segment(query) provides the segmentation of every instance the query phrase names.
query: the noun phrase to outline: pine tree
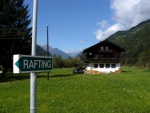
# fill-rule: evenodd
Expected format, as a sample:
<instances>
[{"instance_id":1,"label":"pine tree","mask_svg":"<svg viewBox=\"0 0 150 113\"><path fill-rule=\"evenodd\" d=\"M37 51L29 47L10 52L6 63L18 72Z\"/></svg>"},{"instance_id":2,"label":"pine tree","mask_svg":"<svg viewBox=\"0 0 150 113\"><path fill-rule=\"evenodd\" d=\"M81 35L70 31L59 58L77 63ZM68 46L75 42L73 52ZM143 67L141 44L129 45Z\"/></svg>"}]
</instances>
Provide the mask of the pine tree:
<instances>
[{"instance_id":1,"label":"pine tree","mask_svg":"<svg viewBox=\"0 0 150 113\"><path fill-rule=\"evenodd\" d=\"M28 8L28 5L24 4L24 0L0 0L0 65L4 65L3 66L5 69L10 68L12 69L12 62L13 54L31 54L31 29L29 26L29 25L31 21Z\"/></svg>"}]
</instances>

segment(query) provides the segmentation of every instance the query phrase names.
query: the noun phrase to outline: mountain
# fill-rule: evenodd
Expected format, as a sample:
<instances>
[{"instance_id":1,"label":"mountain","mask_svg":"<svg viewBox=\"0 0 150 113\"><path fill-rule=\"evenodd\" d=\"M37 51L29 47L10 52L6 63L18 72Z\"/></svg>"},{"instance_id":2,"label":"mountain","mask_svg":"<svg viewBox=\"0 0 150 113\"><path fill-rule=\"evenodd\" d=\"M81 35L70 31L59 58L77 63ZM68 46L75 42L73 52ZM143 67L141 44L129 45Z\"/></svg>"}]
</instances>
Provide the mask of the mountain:
<instances>
[{"instance_id":1,"label":"mountain","mask_svg":"<svg viewBox=\"0 0 150 113\"><path fill-rule=\"evenodd\" d=\"M150 20L148 20L141 23L136 26L135 26L128 30L124 31L119 31L107 38L106 40L108 40L126 49L126 51L121 55L122 59L121 63L130 65L129 64L133 65L136 64L145 65L150 64L149 62L150 56Z\"/></svg>"},{"instance_id":2,"label":"mountain","mask_svg":"<svg viewBox=\"0 0 150 113\"><path fill-rule=\"evenodd\" d=\"M76 57L80 52L80 51L76 52L72 52L68 53L67 54L72 57Z\"/></svg>"},{"instance_id":3,"label":"mountain","mask_svg":"<svg viewBox=\"0 0 150 113\"><path fill-rule=\"evenodd\" d=\"M54 54L59 55L61 55L63 59L65 59L69 57L75 57L81 52L72 52L66 53L57 48L52 48L50 45L49 47L49 54L53 56ZM37 46L37 55L40 56L46 56L47 54L47 45L42 46L42 47L38 45Z\"/></svg>"},{"instance_id":4,"label":"mountain","mask_svg":"<svg viewBox=\"0 0 150 113\"><path fill-rule=\"evenodd\" d=\"M58 56L59 55L61 55L62 58L65 59L71 56L68 55L68 54L57 48L52 48L54 47L49 46L49 51L52 56L54 55L54 54ZM46 52L47 50L47 45L45 45L43 46L42 47Z\"/></svg>"},{"instance_id":5,"label":"mountain","mask_svg":"<svg viewBox=\"0 0 150 113\"><path fill-rule=\"evenodd\" d=\"M36 50L36 55L39 56L47 56L47 51L44 50L41 46L37 45ZM51 56L50 52L49 55Z\"/></svg>"},{"instance_id":6,"label":"mountain","mask_svg":"<svg viewBox=\"0 0 150 113\"><path fill-rule=\"evenodd\" d=\"M106 39L120 46L125 49L127 50L121 54L121 61L122 65L135 65L150 66L150 20L148 20L141 23L136 26L133 27L128 30L124 31L119 31L115 33ZM56 54L57 55L61 55L63 59L69 57L69 55L60 50L56 48L49 47L49 51L52 55ZM77 55L79 58L83 60L85 56L81 53ZM41 47L44 49L45 51L47 47L46 45ZM43 52L41 52L41 54L46 54ZM70 56L74 55L74 54L71 53Z\"/></svg>"}]
</instances>

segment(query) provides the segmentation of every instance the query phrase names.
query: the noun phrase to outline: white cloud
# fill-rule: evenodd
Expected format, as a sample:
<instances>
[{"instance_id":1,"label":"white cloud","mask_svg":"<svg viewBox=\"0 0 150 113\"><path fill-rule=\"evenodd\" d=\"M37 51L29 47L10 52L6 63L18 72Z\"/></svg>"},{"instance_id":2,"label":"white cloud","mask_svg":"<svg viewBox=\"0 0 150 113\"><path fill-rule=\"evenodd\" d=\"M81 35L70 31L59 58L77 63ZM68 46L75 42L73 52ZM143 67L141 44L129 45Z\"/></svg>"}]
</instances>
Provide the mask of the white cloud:
<instances>
[{"instance_id":1,"label":"white cloud","mask_svg":"<svg viewBox=\"0 0 150 113\"><path fill-rule=\"evenodd\" d=\"M100 29L99 29L93 34L96 34L96 39L101 40L103 40L110 36L112 34L118 31L119 30L123 30L124 29L124 25L123 27L122 25L118 23L119 24L115 24L109 27L105 30L104 31Z\"/></svg>"},{"instance_id":2,"label":"white cloud","mask_svg":"<svg viewBox=\"0 0 150 113\"><path fill-rule=\"evenodd\" d=\"M84 43L83 40L80 40L80 44L83 44Z\"/></svg>"},{"instance_id":3,"label":"white cloud","mask_svg":"<svg viewBox=\"0 0 150 113\"><path fill-rule=\"evenodd\" d=\"M102 21L98 23L98 26L99 24L102 29L108 26L108 22L105 20Z\"/></svg>"},{"instance_id":4,"label":"white cloud","mask_svg":"<svg viewBox=\"0 0 150 113\"><path fill-rule=\"evenodd\" d=\"M102 20L104 21L99 22L100 28L95 32L97 40L103 40L119 30L126 30L136 25L145 20L150 19L150 10L149 3L150 5L150 0L125 0L127 1L121 0L111 0L111 5L110 7L113 13L112 20L116 23L113 25L109 25L110 24L106 21ZM107 22L107 24L108 26L106 26L106 22Z\"/></svg>"}]
</instances>

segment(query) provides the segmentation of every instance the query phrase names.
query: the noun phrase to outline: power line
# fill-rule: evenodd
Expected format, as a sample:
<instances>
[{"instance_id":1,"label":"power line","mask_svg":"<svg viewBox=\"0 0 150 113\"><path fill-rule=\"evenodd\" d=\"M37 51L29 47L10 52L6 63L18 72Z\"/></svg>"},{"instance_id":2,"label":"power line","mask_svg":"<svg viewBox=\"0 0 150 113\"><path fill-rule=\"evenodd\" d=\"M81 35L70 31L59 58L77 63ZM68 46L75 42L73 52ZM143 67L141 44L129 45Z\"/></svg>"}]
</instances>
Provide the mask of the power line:
<instances>
[{"instance_id":1,"label":"power line","mask_svg":"<svg viewBox=\"0 0 150 113\"><path fill-rule=\"evenodd\" d=\"M92 36L92 34L87 35L79 34L66 33L62 32L56 32L53 30L49 30L50 34L50 36L56 35L54 36L63 36L74 37L79 38L77 37L82 38L80 37L84 38L82 37L91 38ZM45 29L39 29L37 30L41 33L39 34L42 35L44 34L45 36L46 32ZM94 35L94 34L93 33L93 35Z\"/></svg>"},{"instance_id":2,"label":"power line","mask_svg":"<svg viewBox=\"0 0 150 113\"><path fill-rule=\"evenodd\" d=\"M83 35L71 34L67 33L55 32L50 32L51 34L58 35L65 36L78 37L91 37L91 35Z\"/></svg>"},{"instance_id":3,"label":"power line","mask_svg":"<svg viewBox=\"0 0 150 113\"><path fill-rule=\"evenodd\" d=\"M65 33L56 32L58 33L54 32L50 32L50 36L49 37L53 39L62 39L75 40L90 41L94 41L91 37L93 36L87 35L78 35ZM0 37L7 36L25 36L26 34L25 33L27 32L22 32L18 31L20 32L14 32L4 33L0 33ZM12 39L10 38L4 38L7 39ZM37 34L40 35L42 34Z\"/></svg>"},{"instance_id":4,"label":"power line","mask_svg":"<svg viewBox=\"0 0 150 113\"><path fill-rule=\"evenodd\" d=\"M0 40L9 39L22 39L20 38L0 38Z\"/></svg>"},{"instance_id":5,"label":"power line","mask_svg":"<svg viewBox=\"0 0 150 113\"><path fill-rule=\"evenodd\" d=\"M84 38L86 39L73 38L69 37L71 38L67 37L69 38L65 37L49 37L52 39L63 39L74 40L78 40L82 41L80 40L85 41L93 41L94 43L94 40L92 39L88 39Z\"/></svg>"}]
</instances>

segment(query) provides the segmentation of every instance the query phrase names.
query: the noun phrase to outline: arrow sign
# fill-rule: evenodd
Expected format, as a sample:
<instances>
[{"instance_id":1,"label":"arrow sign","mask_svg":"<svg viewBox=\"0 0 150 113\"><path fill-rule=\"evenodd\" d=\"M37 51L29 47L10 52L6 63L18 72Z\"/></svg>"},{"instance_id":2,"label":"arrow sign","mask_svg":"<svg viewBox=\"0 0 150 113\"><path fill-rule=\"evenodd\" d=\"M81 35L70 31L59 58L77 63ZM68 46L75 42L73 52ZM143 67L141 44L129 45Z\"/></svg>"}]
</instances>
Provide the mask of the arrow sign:
<instances>
[{"instance_id":1,"label":"arrow sign","mask_svg":"<svg viewBox=\"0 0 150 113\"><path fill-rule=\"evenodd\" d=\"M13 73L22 73L37 72L48 71L52 70L52 57L35 56L22 55L13 55Z\"/></svg>"}]
</instances>

